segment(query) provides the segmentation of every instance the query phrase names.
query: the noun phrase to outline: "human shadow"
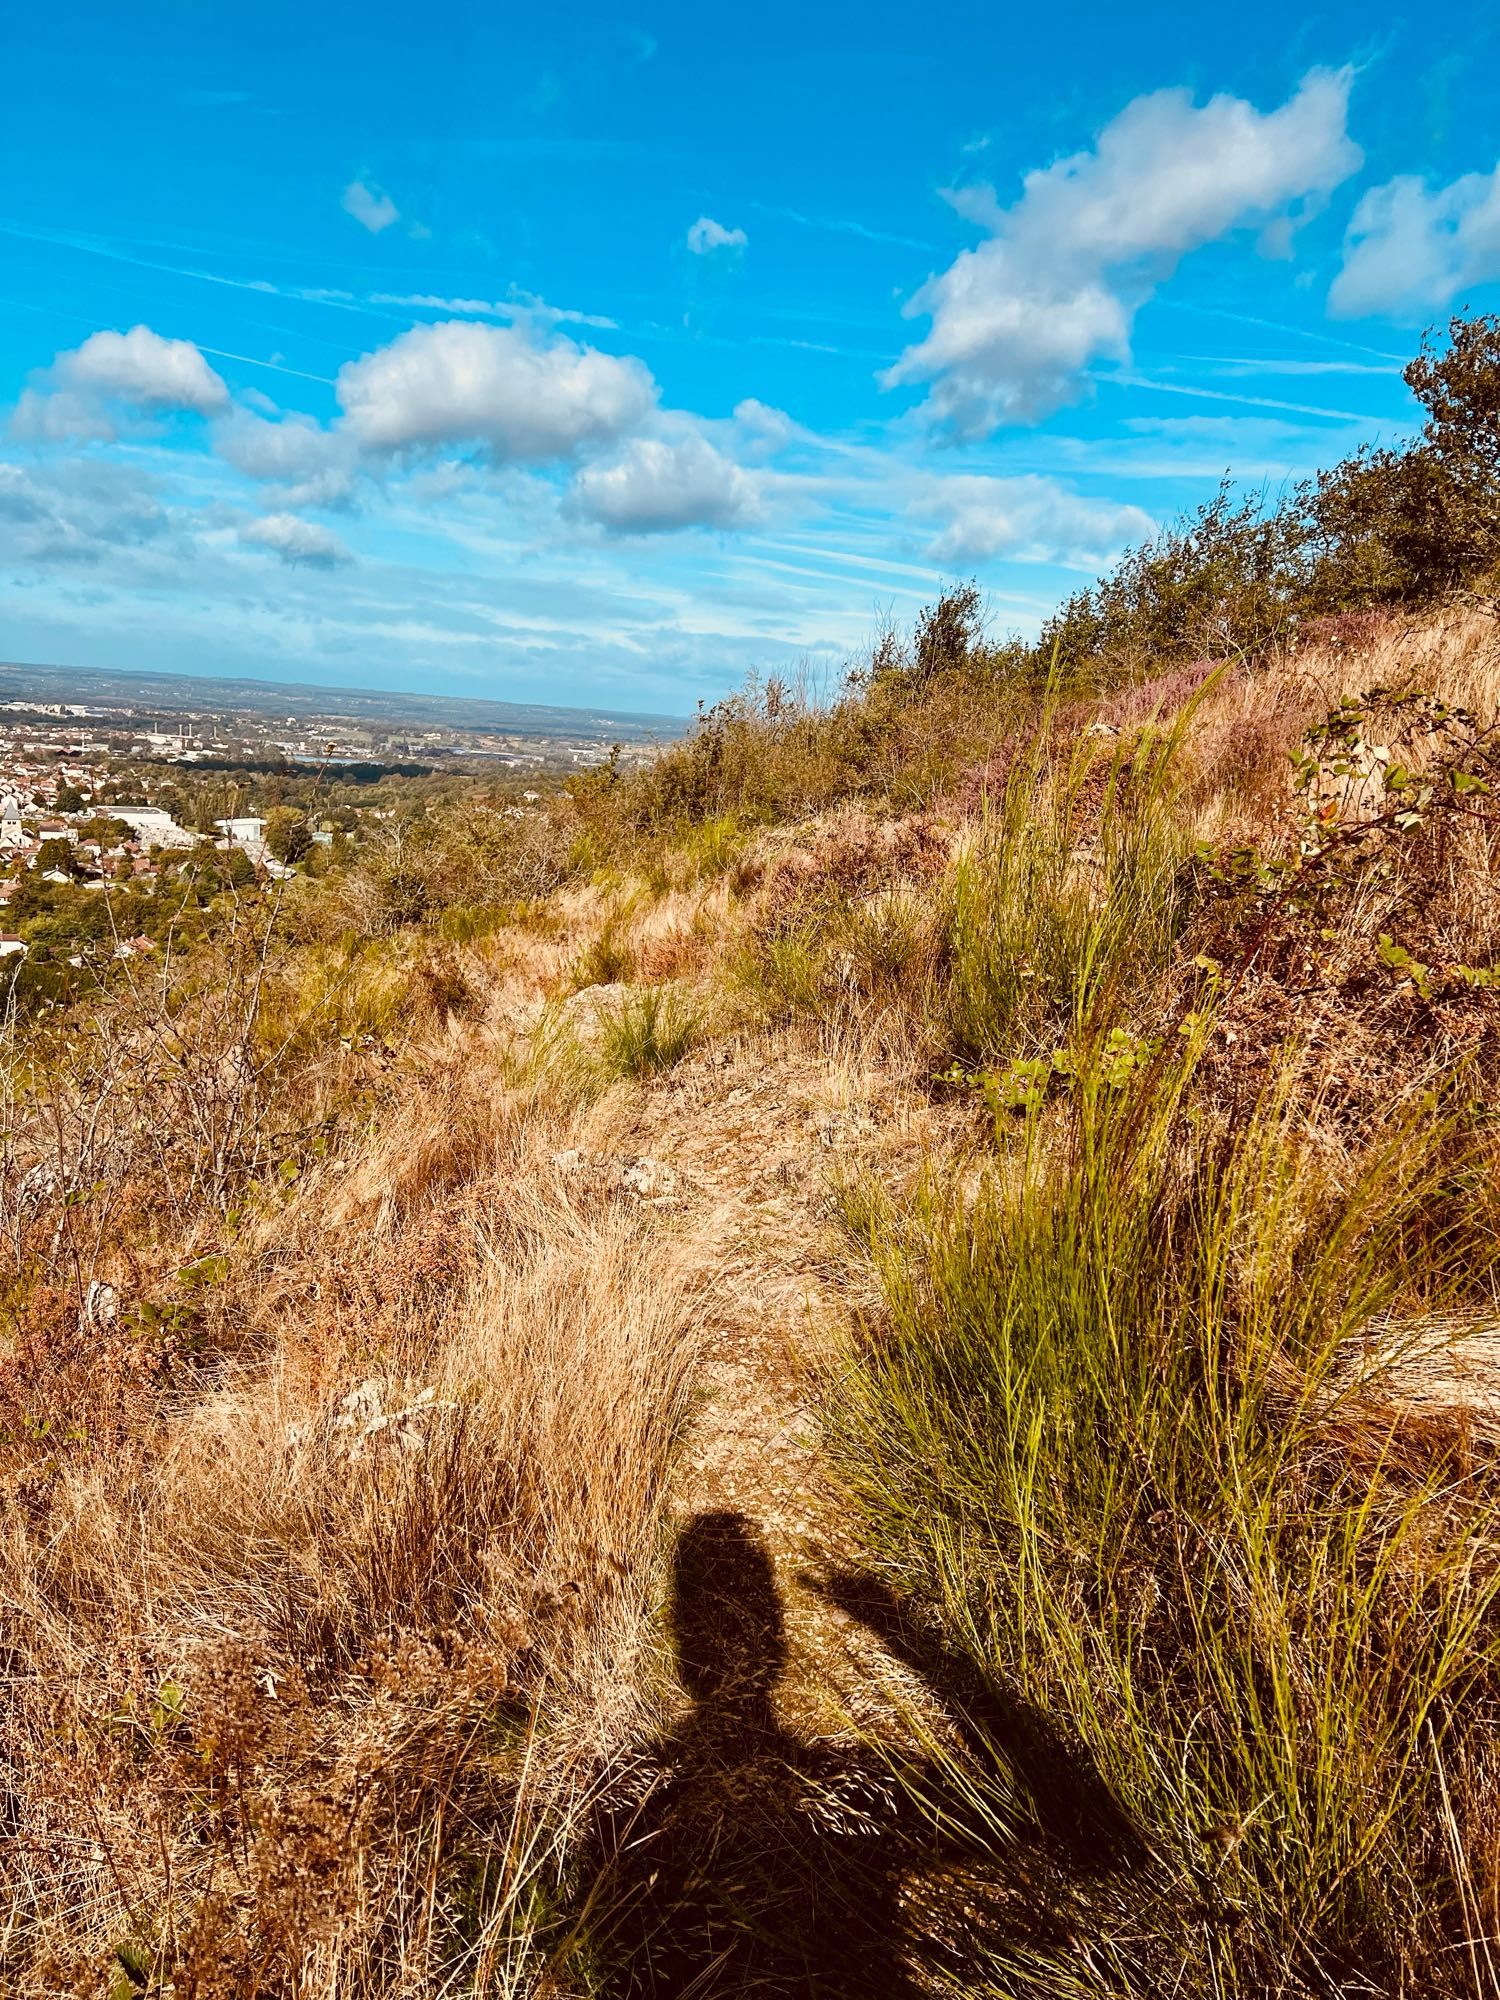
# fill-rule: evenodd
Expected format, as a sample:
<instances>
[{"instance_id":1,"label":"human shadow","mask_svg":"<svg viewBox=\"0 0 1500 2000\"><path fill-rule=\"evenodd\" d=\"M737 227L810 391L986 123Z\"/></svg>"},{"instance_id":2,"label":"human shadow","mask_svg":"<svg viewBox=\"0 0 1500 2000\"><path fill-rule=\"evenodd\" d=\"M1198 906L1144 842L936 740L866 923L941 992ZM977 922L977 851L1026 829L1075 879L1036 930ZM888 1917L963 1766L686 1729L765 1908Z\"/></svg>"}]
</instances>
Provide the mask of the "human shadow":
<instances>
[{"instance_id":1,"label":"human shadow","mask_svg":"<svg viewBox=\"0 0 1500 2000\"><path fill-rule=\"evenodd\" d=\"M905 1664L938 1700L974 1771L986 1777L995 1798L1012 1800L1012 1819L1040 1844L1051 1862L1078 1880L1135 1872L1149 1863L1149 1850L1135 1825L1093 1765L1057 1731L1044 1712L983 1676L972 1660L955 1652L884 1583L861 1572L839 1571L821 1579L807 1579L812 1588L875 1634L888 1654ZM920 1773L911 1770L907 1782L919 1781Z\"/></svg>"},{"instance_id":2,"label":"human shadow","mask_svg":"<svg viewBox=\"0 0 1500 2000\"><path fill-rule=\"evenodd\" d=\"M1058 1781L1070 1762L1039 1720L997 1699L878 1583L848 1572L814 1586L911 1670L942 1706L956 1762L890 1750L861 1752L805 1744L780 1724L772 1698L788 1658L784 1622L769 1556L757 1531L742 1514L702 1514L684 1528L675 1553L670 1613L679 1673L693 1707L678 1731L641 1754L635 1788L599 1812L580 1868L577 1934L588 1937L591 1989L611 2000L728 2000L728 1996L807 1996L807 2000L900 2000L929 1990L932 1972L961 1989L966 1969L1023 1934L1030 1948L1066 1947L1067 1922L1037 1868L1085 1874L1128 1866L1134 1838L1118 1808L1086 1773ZM954 1782L957 1765L1037 1797L1036 1838L1002 1853L975 1786Z\"/></svg>"}]
</instances>

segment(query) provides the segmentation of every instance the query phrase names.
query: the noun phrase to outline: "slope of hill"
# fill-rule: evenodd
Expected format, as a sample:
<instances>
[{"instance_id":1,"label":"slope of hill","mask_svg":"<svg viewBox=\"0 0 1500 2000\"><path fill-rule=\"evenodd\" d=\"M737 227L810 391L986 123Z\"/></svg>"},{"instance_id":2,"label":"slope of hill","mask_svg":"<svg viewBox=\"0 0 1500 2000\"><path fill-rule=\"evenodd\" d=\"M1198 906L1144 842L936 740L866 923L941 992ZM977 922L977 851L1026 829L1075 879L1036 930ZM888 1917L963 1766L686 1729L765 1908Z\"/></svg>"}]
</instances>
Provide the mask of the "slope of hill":
<instances>
[{"instance_id":1,"label":"slope of hill","mask_svg":"<svg viewBox=\"0 0 1500 2000\"><path fill-rule=\"evenodd\" d=\"M711 1963L778 1990L876 1991L874 1965L979 1991L1323 1991L1357 1965L1435 1993L1474 1991L1471 1954L1494 1895L1492 1422L1496 853L1486 799L1500 677L1493 623L1471 614L1208 679L1183 707L1071 705L998 738L942 800L892 817L844 807L786 829L692 831L461 946L410 935L363 949L305 938L286 962L254 949L165 1023L152 993L127 994L11 1135L12 1344L6 1370L10 1990L195 1991L683 1991Z\"/></svg>"},{"instance_id":2,"label":"slope of hill","mask_svg":"<svg viewBox=\"0 0 1500 2000\"><path fill-rule=\"evenodd\" d=\"M1213 655L1131 625L1181 602L1139 565L1099 587L1134 674L985 646L967 592L951 593L822 711L773 686L726 705L637 772L603 764L533 810L448 802L338 873L230 896L191 960L121 967L85 1011L13 1024L3 1171L6 1343L0 1366L5 1732L0 1967L16 1995L1034 1995L1493 1994L1500 1911L1500 1484L1496 1481L1500 1210L1500 625L1482 596L1376 603ZM1157 545L1166 569L1224 555L1203 536Z\"/></svg>"}]
</instances>

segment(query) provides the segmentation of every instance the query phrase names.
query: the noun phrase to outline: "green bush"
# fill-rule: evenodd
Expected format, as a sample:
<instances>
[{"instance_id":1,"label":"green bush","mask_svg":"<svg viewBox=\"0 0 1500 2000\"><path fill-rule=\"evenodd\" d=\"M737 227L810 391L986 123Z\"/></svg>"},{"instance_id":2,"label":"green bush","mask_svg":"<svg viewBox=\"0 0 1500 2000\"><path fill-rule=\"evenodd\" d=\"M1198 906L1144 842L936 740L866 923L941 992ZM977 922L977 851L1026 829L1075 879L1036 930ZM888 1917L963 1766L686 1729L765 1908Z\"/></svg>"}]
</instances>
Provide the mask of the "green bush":
<instances>
[{"instance_id":1,"label":"green bush","mask_svg":"<svg viewBox=\"0 0 1500 2000\"><path fill-rule=\"evenodd\" d=\"M1427 414L1422 434L1405 448L1364 449L1267 507L1260 496L1236 498L1228 478L1208 503L1125 556L1110 574L1069 599L1047 623L1028 663L1034 674L1057 656L1072 677L1100 685L1132 678L1190 659L1257 653L1298 633L1309 619L1332 613L1390 605L1419 606L1480 582L1500 563L1500 316L1452 320L1445 350L1430 338L1403 376Z\"/></svg>"},{"instance_id":2,"label":"green bush","mask_svg":"<svg viewBox=\"0 0 1500 2000\"><path fill-rule=\"evenodd\" d=\"M1305 526L1296 504L1267 511L1259 496L1237 499L1227 477L1211 500L1126 555L1109 575L1071 597L1045 624L1032 658L1033 671L1042 670L1056 657L1070 676L1108 685L1181 661L1263 649L1291 632L1305 599Z\"/></svg>"},{"instance_id":3,"label":"green bush","mask_svg":"<svg viewBox=\"0 0 1500 2000\"><path fill-rule=\"evenodd\" d=\"M572 970L573 985L578 991L597 985L611 985L628 981L635 971L636 954L629 942L621 937L618 925L615 921L607 921L596 936L579 956Z\"/></svg>"},{"instance_id":4,"label":"green bush","mask_svg":"<svg viewBox=\"0 0 1500 2000\"><path fill-rule=\"evenodd\" d=\"M1050 720L1044 714L1029 751L1014 763L1002 795L983 822L977 844L955 863L949 891L945 947L946 979L934 1001L952 1052L962 1063L1026 1060L1051 1051L1061 1040L1092 1034L1100 1021L1127 1018L1158 982L1189 913L1191 841L1180 815L1171 811L1172 758L1190 710L1185 710L1170 735L1136 742L1128 764L1118 755L1103 759L1088 739L1059 762Z\"/></svg>"}]
</instances>

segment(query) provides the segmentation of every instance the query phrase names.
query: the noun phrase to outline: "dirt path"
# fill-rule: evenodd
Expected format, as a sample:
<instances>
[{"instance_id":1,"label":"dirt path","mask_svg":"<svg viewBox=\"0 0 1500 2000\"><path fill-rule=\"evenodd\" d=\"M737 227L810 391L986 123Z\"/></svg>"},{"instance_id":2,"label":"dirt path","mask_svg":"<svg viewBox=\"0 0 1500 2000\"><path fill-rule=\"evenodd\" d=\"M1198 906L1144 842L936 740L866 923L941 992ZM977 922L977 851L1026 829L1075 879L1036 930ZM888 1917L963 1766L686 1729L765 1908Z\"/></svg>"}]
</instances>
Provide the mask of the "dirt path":
<instances>
[{"instance_id":1,"label":"dirt path","mask_svg":"<svg viewBox=\"0 0 1500 2000\"><path fill-rule=\"evenodd\" d=\"M770 1057L758 1049L717 1052L645 1093L637 1122L621 1140L662 1170L670 1193L656 1198L691 1239L704 1270L714 1275L715 1316L706 1329L697 1407L678 1470L670 1512L679 1531L706 1514L742 1516L770 1556L787 1648L774 1699L783 1725L804 1740L850 1740L888 1732L921 1692L864 1628L821 1595L815 1582L854 1557L820 1448L818 1386L843 1353L852 1312L864 1302L836 1240L831 1196L839 1179L872 1170L885 1182L907 1178L933 1150L936 1118L928 1101L903 1093L887 1074L790 1054Z\"/></svg>"},{"instance_id":2,"label":"dirt path","mask_svg":"<svg viewBox=\"0 0 1500 2000\"><path fill-rule=\"evenodd\" d=\"M877 1581L859 1573L859 1552L822 1454L818 1402L829 1368L842 1364L862 1279L838 1246L830 1197L839 1180L868 1170L899 1187L952 1138L923 1093L904 1093L888 1074L763 1045L700 1057L641 1093L633 1123L614 1127L608 1173L652 1210L676 1257L686 1248L711 1280L698 1394L669 1506L674 1542L665 1619L676 1668L657 1740L642 1748L626 1779L599 1900L626 1969L612 1996L819 1996L821 2000L919 2000L963 1963L977 1873L954 1849L952 1797L937 1822L916 1799L943 1784L933 1745L960 1742L946 1682Z\"/></svg>"}]
</instances>

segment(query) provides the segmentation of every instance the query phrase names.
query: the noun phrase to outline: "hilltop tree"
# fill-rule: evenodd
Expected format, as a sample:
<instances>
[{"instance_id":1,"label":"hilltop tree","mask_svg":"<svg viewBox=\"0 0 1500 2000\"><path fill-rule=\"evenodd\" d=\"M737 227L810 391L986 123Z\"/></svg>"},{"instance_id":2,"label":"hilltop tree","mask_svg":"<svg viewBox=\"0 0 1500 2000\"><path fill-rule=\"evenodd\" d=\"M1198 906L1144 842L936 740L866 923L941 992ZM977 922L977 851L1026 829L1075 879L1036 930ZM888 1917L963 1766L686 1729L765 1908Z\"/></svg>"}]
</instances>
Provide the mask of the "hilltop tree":
<instances>
[{"instance_id":1,"label":"hilltop tree","mask_svg":"<svg viewBox=\"0 0 1500 2000\"><path fill-rule=\"evenodd\" d=\"M1423 602L1473 583L1500 561L1500 316L1450 321L1447 348L1440 350L1430 335L1403 377L1428 413L1421 437L1408 449L1364 449L1320 477L1300 493L1318 554L1310 582L1316 608L1335 610L1381 601Z\"/></svg>"},{"instance_id":2,"label":"hilltop tree","mask_svg":"<svg viewBox=\"0 0 1500 2000\"><path fill-rule=\"evenodd\" d=\"M1474 477L1500 480L1500 315L1483 315L1469 319L1455 318L1449 322L1447 350L1439 351L1429 334L1419 355L1403 370L1404 380L1427 410L1424 443L1451 467L1463 468Z\"/></svg>"},{"instance_id":3,"label":"hilltop tree","mask_svg":"<svg viewBox=\"0 0 1500 2000\"><path fill-rule=\"evenodd\" d=\"M268 816L264 830L265 845L272 856L284 864L294 864L304 859L313 844L313 829L306 814L290 806L276 806Z\"/></svg>"}]
</instances>

